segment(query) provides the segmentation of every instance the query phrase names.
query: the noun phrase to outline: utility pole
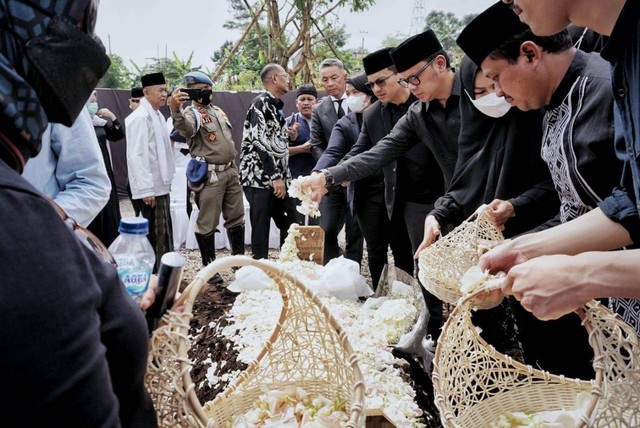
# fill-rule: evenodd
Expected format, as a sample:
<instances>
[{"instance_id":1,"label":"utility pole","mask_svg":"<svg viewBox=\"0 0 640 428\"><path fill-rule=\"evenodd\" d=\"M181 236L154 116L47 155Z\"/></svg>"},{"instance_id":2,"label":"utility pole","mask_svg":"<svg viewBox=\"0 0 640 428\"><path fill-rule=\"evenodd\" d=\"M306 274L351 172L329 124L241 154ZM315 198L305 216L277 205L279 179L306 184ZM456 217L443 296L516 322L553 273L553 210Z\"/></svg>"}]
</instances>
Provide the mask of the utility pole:
<instances>
[{"instance_id":1,"label":"utility pole","mask_svg":"<svg viewBox=\"0 0 640 428\"><path fill-rule=\"evenodd\" d=\"M426 4L427 0L414 0L414 5L412 14L412 18L410 30L410 36L420 33L424 30L427 15L426 8Z\"/></svg>"},{"instance_id":2,"label":"utility pole","mask_svg":"<svg viewBox=\"0 0 640 428\"><path fill-rule=\"evenodd\" d=\"M361 47L360 52L363 57L365 52L364 46L364 44L365 36L369 33L366 31L360 31L361 37Z\"/></svg>"}]
</instances>

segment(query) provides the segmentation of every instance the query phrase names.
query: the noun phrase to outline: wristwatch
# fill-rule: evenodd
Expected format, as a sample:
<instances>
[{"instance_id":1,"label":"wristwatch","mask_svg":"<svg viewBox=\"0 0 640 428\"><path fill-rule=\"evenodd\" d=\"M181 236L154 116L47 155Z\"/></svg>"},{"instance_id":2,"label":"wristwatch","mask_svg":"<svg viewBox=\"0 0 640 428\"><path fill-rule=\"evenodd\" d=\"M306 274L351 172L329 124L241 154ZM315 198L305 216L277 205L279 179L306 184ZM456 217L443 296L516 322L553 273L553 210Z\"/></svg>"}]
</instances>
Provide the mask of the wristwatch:
<instances>
[{"instance_id":1,"label":"wristwatch","mask_svg":"<svg viewBox=\"0 0 640 428\"><path fill-rule=\"evenodd\" d=\"M321 168L320 173L324 174L325 178L325 187L333 186L335 183L335 181L332 173L327 169L322 169Z\"/></svg>"}]
</instances>

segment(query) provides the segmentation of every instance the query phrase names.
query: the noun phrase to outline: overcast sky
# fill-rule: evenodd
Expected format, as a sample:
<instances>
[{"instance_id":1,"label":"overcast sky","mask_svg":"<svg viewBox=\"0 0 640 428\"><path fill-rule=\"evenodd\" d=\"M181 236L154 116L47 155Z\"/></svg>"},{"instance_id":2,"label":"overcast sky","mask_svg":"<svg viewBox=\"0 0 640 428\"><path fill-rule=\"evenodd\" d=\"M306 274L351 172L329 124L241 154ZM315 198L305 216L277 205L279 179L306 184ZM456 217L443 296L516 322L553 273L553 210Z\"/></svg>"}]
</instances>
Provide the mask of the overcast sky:
<instances>
[{"instance_id":1,"label":"overcast sky","mask_svg":"<svg viewBox=\"0 0 640 428\"><path fill-rule=\"evenodd\" d=\"M209 58L226 40L236 41L241 32L225 30L222 25L230 17L227 0L102 0L100 4L96 31L107 48L127 60L133 60L141 67L147 62L147 58L169 55L174 51L184 60L194 50L193 65L214 68ZM368 11L358 14L341 11L340 22L346 24L350 47L359 48L364 43L365 49L372 51L380 47L382 40L388 35L399 33L409 34L416 0L379 0ZM440 10L453 13L460 17L470 13L478 13L490 6L496 0L422 0L427 13L431 10Z\"/></svg>"}]
</instances>

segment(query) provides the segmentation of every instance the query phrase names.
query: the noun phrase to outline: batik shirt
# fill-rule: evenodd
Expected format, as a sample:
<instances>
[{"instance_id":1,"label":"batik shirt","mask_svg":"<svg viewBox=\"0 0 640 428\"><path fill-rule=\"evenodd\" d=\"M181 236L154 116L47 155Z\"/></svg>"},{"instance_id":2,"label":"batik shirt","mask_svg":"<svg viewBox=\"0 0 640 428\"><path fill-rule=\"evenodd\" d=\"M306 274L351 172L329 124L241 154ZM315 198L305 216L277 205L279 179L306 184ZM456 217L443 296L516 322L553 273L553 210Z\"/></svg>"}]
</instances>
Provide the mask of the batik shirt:
<instances>
[{"instance_id":1,"label":"batik shirt","mask_svg":"<svg viewBox=\"0 0 640 428\"><path fill-rule=\"evenodd\" d=\"M258 188L271 188L274 180L283 179L287 185L290 179L288 163L288 137L285 126L285 120L281 110L283 103L268 92L261 94L253 100L249 108L244 124L240 160L240 181L242 186Z\"/></svg>"},{"instance_id":2,"label":"batik shirt","mask_svg":"<svg viewBox=\"0 0 640 428\"><path fill-rule=\"evenodd\" d=\"M549 104L545 107L546 111L543 122L542 158L546 161L561 202L559 217L561 223L574 219L596 207L615 187L622 172L622 164L615 155L614 145L613 108L613 96L608 65L598 54L578 51L562 81L554 93Z\"/></svg>"}]
</instances>

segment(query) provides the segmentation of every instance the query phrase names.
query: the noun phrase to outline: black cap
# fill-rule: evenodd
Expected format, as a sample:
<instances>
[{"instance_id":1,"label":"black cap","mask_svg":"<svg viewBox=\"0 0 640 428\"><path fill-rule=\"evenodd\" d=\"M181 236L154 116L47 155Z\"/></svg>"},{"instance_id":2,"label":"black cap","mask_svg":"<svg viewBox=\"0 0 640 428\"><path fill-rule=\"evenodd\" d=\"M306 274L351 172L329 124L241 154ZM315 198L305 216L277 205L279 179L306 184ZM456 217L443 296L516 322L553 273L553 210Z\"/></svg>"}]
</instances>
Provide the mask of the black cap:
<instances>
[{"instance_id":1,"label":"black cap","mask_svg":"<svg viewBox=\"0 0 640 428\"><path fill-rule=\"evenodd\" d=\"M457 39L457 43L464 52L478 67L488 55L515 36L529 29L527 25L521 22L517 15L512 11L509 5L499 1L480 14L467 25L460 34Z\"/></svg>"},{"instance_id":2,"label":"black cap","mask_svg":"<svg viewBox=\"0 0 640 428\"><path fill-rule=\"evenodd\" d=\"M297 98L302 95L311 95L317 98L318 95L317 90L312 84L303 84L296 89L296 98Z\"/></svg>"},{"instance_id":3,"label":"black cap","mask_svg":"<svg viewBox=\"0 0 640 428\"><path fill-rule=\"evenodd\" d=\"M444 49L433 31L430 29L424 32L407 39L398 46L390 51L391 57L398 72L402 72L412 67L431 56L437 52Z\"/></svg>"},{"instance_id":4,"label":"black cap","mask_svg":"<svg viewBox=\"0 0 640 428\"><path fill-rule=\"evenodd\" d=\"M159 72L160 73L153 73L142 76L141 79L142 87L144 88L148 86L159 85L167 84L166 83L163 73Z\"/></svg>"},{"instance_id":5,"label":"black cap","mask_svg":"<svg viewBox=\"0 0 640 428\"><path fill-rule=\"evenodd\" d=\"M362 59L364 70L367 75L370 75L390 67L394 67L394 63L391 57L390 52L393 48L388 47L376 51L366 56Z\"/></svg>"},{"instance_id":6,"label":"black cap","mask_svg":"<svg viewBox=\"0 0 640 428\"><path fill-rule=\"evenodd\" d=\"M144 90L140 87L135 87L131 88L131 98L141 98L144 96L143 91Z\"/></svg>"}]
</instances>

